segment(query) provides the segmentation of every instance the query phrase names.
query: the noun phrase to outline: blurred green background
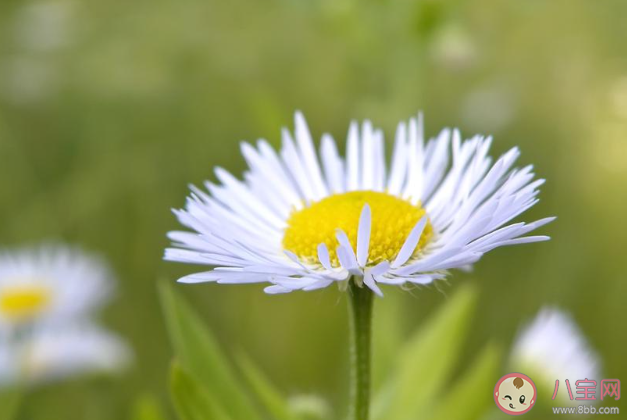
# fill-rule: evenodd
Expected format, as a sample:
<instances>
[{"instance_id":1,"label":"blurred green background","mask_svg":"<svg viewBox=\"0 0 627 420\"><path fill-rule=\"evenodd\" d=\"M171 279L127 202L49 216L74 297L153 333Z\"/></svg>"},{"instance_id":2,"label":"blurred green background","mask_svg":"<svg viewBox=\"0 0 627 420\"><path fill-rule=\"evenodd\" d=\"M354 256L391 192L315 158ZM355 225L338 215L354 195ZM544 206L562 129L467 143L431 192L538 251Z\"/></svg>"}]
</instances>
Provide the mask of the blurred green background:
<instances>
[{"instance_id":1,"label":"blurred green background","mask_svg":"<svg viewBox=\"0 0 627 420\"><path fill-rule=\"evenodd\" d=\"M136 365L122 377L79 379L37 389L29 396L20 418L37 420L54 418L123 419L138 394L153 393L167 405L167 367L171 356L156 295L158 278L173 280L198 268L161 262L166 232L179 227L169 209L183 206L188 184L214 178L212 168L220 165L239 175L245 168L238 141L263 137L278 146L280 126L291 126L294 109L304 111L315 138L328 131L343 144L349 120L368 118L385 129L389 146L396 123L423 109L429 136L446 126L459 126L464 134L493 133L493 156L519 144L522 150L521 165L534 163L537 175L547 179L539 204L522 217L526 221L557 214L558 220L541 231L554 237L551 242L496 250L481 261L472 274L455 274L448 283L409 292L386 287L386 298L377 301L377 379L395 356L393 335L407 336L462 283L475 283L481 297L459 369L491 338L508 346L522 322L530 319L545 302L570 310L602 359L604 376L627 379L624 252L627 248L627 24L627 2L620 0L436 1L252 1L4 0L0 6L0 244L7 247L57 238L107 255L119 277L117 297L104 313L105 323L128 339L136 352ZM180 285L228 351L244 349L287 394L320 394L337 406L345 399L347 384L347 325L344 297L335 289L266 297L259 286L208 285Z\"/></svg>"}]
</instances>

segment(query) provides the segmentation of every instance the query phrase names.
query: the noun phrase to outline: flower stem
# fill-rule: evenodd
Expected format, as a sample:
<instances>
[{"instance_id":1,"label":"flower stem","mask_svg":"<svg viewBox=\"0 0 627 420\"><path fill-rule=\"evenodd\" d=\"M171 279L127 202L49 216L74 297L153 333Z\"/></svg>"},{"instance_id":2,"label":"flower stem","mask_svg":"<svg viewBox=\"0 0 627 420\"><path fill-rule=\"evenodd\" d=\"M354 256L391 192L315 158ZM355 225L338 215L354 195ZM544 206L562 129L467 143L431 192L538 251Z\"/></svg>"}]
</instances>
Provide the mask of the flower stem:
<instances>
[{"instance_id":1,"label":"flower stem","mask_svg":"<svg viewBox=\"0 0 627 420\"><path fill-rule=\"evenodd\" d=\"M353 277L349 281L349 306L351 325L351 395L350 420L368 420L370 404L371 332L373 301L373 293L368 287L358 285Z\"/></svg>"}]
</instances>

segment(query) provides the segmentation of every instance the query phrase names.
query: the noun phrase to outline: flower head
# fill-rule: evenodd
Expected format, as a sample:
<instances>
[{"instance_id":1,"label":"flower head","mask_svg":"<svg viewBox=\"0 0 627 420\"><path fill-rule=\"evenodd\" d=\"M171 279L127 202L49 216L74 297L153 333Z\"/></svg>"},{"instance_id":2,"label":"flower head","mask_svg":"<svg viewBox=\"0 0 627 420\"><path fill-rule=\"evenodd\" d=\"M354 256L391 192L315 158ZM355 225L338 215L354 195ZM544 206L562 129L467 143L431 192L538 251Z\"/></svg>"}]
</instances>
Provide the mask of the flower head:
<instances>
[{"instance_id":1,"label":"flower head","mask_svg":"<svg viewBox=\"0 0 627 420\"><path fill-rule=\"evenodd\" d=\"M0 329L16 328L25 324L50 323L60 322L82 316L92 311L107 299L111 290L111 276L106 266L93 256L86 255L77 250L63 246L48 245L29 249L0 251Z\"/></svg>"},{"instance_id":2,"label":"flower head","mask_svg":"<svg viewBox=\"0 0 627 420\"><path fill-rule=\"evenodd\" d=\"M242 182L220 167L215 170L221 185L205 182L208 193L194 187L184 210L174 211L180 222L194 232L170 232L174 247L165 251L167 260L215 266L214 270L182 277L181 282L257 283L270 282L265 292L276 293L323 288L335 282L345 285L351 276L380 295L379 284L426 284L445 277L450 269L466 268L495 247L547 240L547 236L523 236L554 219L548 218L531 223L506 224L538 202L538 188L545 180L535 180L531 165L520 169L511 168L520 153L515 147L493 163L488 155L491 139L479 136L463 141L458 130L444 130L435 138L424 142L421 116L399 124L390 166L386 162L383 133L367 121L360 126L351 124L348 134L346 158L340 157L335 141L327 134L323 135L319 155L315 150L311 135L302 114L296 113L294 135L283 129L281 151L277 154L264 139L255 146L243 142L242 152L249 166Z\"/></svg>"},{"instance_id":3,"label":"flower head","mask_svg":"<svg viewBox=\"0 0 627 420\"><path fill-rule=\"evenodd\" d=\"M600 362L599 357L592 350L577 325L567 313L551 307L546 307L541 310L534 320L521 331L514 343L510 363L514 368L523 370L532 374L537 378L552 386L557 379L563 386L568 379L574 393L576 381L587 379L599 381ZM568 395L565 390L560 394L563 398Z\"/></svg>"},{"instance_id":4,"label":"flower head","mask_svg":"<svg viewBox=\"0 0 627 420\"><path fill-rule=\"evenodd\" d=\"M16 382L34 383L92 371L106 371L123 367L128 360L130 352L126 346L116 337L95 326L92 322L93 313L109 296L112 289L112 277L106 265L97 258L62 245L49 245L34 248L18 250L5 250L0 252L0 385Z\"/></svg>"}]
</instances>

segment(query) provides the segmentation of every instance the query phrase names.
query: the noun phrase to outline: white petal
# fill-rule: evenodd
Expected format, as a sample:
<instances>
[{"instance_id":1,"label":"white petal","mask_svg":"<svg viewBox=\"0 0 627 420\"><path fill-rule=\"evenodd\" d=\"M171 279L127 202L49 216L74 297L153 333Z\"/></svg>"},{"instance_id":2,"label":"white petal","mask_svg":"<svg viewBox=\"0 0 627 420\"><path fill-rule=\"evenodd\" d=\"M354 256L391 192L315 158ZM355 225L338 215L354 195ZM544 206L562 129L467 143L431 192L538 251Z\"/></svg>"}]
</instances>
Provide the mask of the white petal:
<instances>
[{"instance_id":1,"label":"white petal","mask_svg":"<svg viewBox=\"0 0 627 420\"><path fill-rule=\"evenodd\" d=\"M337 235L340 245L336 250L340 264L353 275L362 275L362 271L359 267L355 254L344 232L338 229Z\"/></svg>"},{"instance_id":2,"label":"white petal","mask_svg":"<svg viewBox=\"0 0 627 420\"><path fill-rule=\"evenodd\" d=\"M330 271L334 269L332 267L331 265L329 252L325 243L320 243L317 248L318 254L318 258L320 262L324 268Z\"/></svg>"},{"instance_id":3,"label":"white petal","mask_svg":"<svg viewBox=\"0 0 627 420\"><path fill-rule=\"evenodd\" d=\"M359 190L361 182L360 177L360 157L359 132L357 124L354 122L350 125L347 142L347 154L346 158L347 162L347 175L346 173L347 181L347 191Z\"/></svg>"},{"instance_id":4,"label":"white petal","mask_svg":"<svg viewBox=\"0 0 627 420\"><path fill-rule=\"evenodd\" d=\"M292 292L292 289L286 288L280 285L272 285L264 288L264 292L268 294L283 294Z\"/></svg>"},{"instance_id":5,"label":"white petal","mask_svg":"<svg viewBox=\"0 0 627 420\"><path fill-rule=\"evenodd\" d=\"M333 283L333 281L331 280L320 280L310 285L303 288L302 290L307 291L311 291L327 287Z\"/></svg>"},{"instance_id":6,"label":"white petal","mask_svg":"<svg viewBox=\"0 0 627 420\"><path fill-rule=\"evenodd\" d=\"M328 186L331 192L336 193L340 193L345 191L345 185L344 164L343 160L339 156L335 142L330 135L326 134L322 136L321 149L321 153L324 171Z\"/></svg>"},{"instance_id":7,"label":"white petal","mask_svg":"<svg viewBox=\"0 0 627 420\"><path fill-rule=\"evenodd\" d=\"M365 204L361 213L359 222L357 240L357 261L359 265L363 267L366 265L368 258L369 247L371 231L371 211L369 205Z\"/></svg>"},{"instance_id":8,"label":"white petal","mask_svg":"<svg viewBox=\"0 0 627 420\"><path fill-rule=\"evenodd\" d=\"M357 260L352 245L345 232L340 229L336 229L336 237L341 246L344 248L347 253L349 257L357 263Z\"/></svg>"},{"instance_id":9,"label":"white petal","mask_svg":"<svg viewBox=\"0 0 627 420\"><path fill-rule=\"evenodd\" d=\"M294 182L297 186L302 196L307 200L315 200L319 198L318 193L315 191L307 172L306 167L295 145L291 135L285 128L282 132L282 143L281 156L283 165L286 167Z\"/></svg>"},{"instance_id":10,"label":"white petal","mask_svg":"<svg viewBox=\"0 0 627 420\"><path fill-rule=\"evenodd\" d=\"M412 282L411 283L424 285L432 283L435 279L444 277L439 277L432 275L418 275L416 276L410 276L406 278L408 282Z\"/></svg>"},{"instance_id":11,"label":"white petal","mask_svg":"<svg viewBox=\"0 0 627 420\"><path fill-rule=\"evenodd\" d=\"M368 270L364 274L363 283L369 288L376 294L381 297L383 297L383 293L377 285L372 275Z\"/></svg>"},{"instance_id":12,"label":"white petal","mask_svg":"<svg viewBox=\"0 0 627 420\"><path fill-rule=\"evenodd\" d=\"M373 127L370 121L366 120L362 125L361 142L361 176L360 189L369 191L374 189L374 158L375 144Z\"/></svg>"},{"instance_id":13,"label":"white petal","mask_svg":"<svg viewBox=\"0 0 627 420\"><path fill-rule=\"evenodd\" d=\"M397 195L401 192L402 186L405 180L406 174L407 161L406 142L407 132L405 122L400 122L397 128L394 151L393 154L392 163L390 169L391 172L388 183L388 190L390 194Z\"/></svg>"},{"instance_id":14,"label":"white petal","mask_svg":"<svg viewBox=\"0 0 627 420\"><path fill-rule=\"evenodd\" d=\"M386 273L390 268L390 263L386 261L384 261L371 268L370 271L373 276L378 276Z\"/></svg>"},{"instance_id":15,"label":"white petal","mask_svg":"<svg viewBox=\"0 0 627 420\"><path fill-rule=\"evenodd\" d=\"M407 280L405 277L387 276L380 275L378 276L374 276L377 282L382 284L393 285L397 285L395 286L401 285L407 282Z\"/></svg>"},{"instance_id":16,"label":"white petal","mask_svg":"<svg viewBox=\"0 0 627 420\"><path fill-rule=\"evenodd\" d=\"M376 130L374 137L374 177L373 190L381 192L385 191L386 177L387 179L386 170L385 157L384 136L382 130Z\"/></svg>"},{"instance_id":17,"label":"white petal","mask_svg":"<svg viewBox=\"0 0 627 420\"><path fill-rule=\"evenodd\" d=\"M397 256L391 266L393 268L397 268L401 266L406 263L413 253L419 241L423 231L426 225L427 220L427 216L423 216L418 222L412 230L408 236Z\"/></svg>"},{"instance_id":18,"label":"white petal","mask_svg":"<svg viewBox=\"0 0 627 420\"><path fill-rule=\"evenodd\" d=\"M417 119L410 119L409 127L408 164L408 176L402 196L411 200L415 204L421 201L424 181L424 171L423 164L424 156L422 132Z\"/></svg>"},{"instance_id":19,"label":"white petal","mask_svg":"<svg viewBox=\"0 0 627 420\"><path fill-rule=\"evenodd\" d=\"M310 132L302 113L296 111L295 118L295 134L302 161L305 165L308 175L317 198L320 199L329 193L323 180L318 160L313 144Z\"/></svg>"}]
</instances>

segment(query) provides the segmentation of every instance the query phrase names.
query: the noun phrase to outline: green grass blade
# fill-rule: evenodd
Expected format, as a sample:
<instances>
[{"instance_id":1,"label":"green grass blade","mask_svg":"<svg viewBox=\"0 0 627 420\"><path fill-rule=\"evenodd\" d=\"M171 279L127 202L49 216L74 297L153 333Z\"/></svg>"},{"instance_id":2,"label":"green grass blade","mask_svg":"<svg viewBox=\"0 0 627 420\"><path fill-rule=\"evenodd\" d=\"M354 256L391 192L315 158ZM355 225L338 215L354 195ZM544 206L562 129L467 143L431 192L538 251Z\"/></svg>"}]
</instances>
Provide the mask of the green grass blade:
<instances>
[{"instance_id":1,"label":"green grass blade","mask_svg":"<svg viewBox=\"0 0 627 420\"><path fill-rule=\"evenodd\" d=\"M442 399L438 405L433 420L476 420L494 404L491 391L494 386L501 360L502 354L501 348L493 344L488 344L463 376L452 385L450 390Z\"/></svg>"},{"instance_id":2,"label":"green grass blade","mask_svg":"<svg viewBox=\"0 0 627 420\"><path fill-rule=\"evenodd\" d=\"M453 298L436 313L409 341L403 348L399 356L397 366L391 378L382 389L375 399L372 418L388 420L412 420L420 417L430 410L430 405L448 379L457 360L467 329L476 298L476 293L468 286L457 291Z\"/></svg>"},{"instance_id":3,"label":"green grass blade","mask_svg":"<svg viewBox=\"0 0 627 420\"><path fill-rule=\"evenodd\" d=\"M258 400L270 415L270 418L277 420L294 420L295 416L291 413L286 399L249 357L242 353L236 358L242 372L250 387L254 392Z\"/></svg>"},{"instance_id":4,"label":"green grass blade","mask_svg":"<svg viewBox=\"0 0 627 420\"><path fill-rule=\"evenodd\" d=\"M159 288L162 305L168 332L178 361L187 372L192 372L196 380L227 409L229 415L236 419L256 420L260 418L254 407L250 398L235 376L229 360L224 356L214 338L198 316L174 290L170 284L162 282Z\"/></svg>"},{"instance_id":5,"label":"green grass blade","mask_svg":"<svg viewBox=\"0 0 627 420\"><path fill-rule=\"evenodd\" d=\"M173 362L171 370L171 392L174 405L180 420L236 420L227 415L222 407L212 395L189 374L183 369L179 363Z\"/></svg>"}]
</instances>

